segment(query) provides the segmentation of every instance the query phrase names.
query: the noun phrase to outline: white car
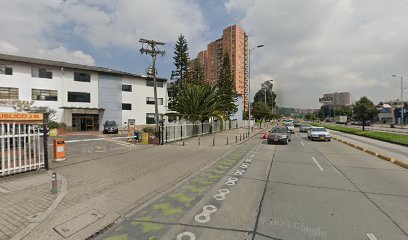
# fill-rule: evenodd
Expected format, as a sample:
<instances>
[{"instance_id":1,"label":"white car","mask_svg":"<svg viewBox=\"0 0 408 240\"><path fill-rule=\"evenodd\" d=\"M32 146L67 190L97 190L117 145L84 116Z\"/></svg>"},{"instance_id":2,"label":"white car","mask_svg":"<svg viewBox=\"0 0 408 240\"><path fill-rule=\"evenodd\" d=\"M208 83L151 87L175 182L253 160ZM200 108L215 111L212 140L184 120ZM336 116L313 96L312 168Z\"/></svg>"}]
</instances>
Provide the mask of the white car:
<instances>
[{"instance_id":1,"label":"white car","mask_svg":"<svg viewBox=\"0 0 408 240\"><path fill-rule=\"evenodd\" d=\"M320 140L327 141L331 141L331 137L332 138L330 134L326 129L327 128L321 127L312 127L307 133L309 139L314 140Z\"/></svg>"},{"instance_id":2,"label":"white car","mask_svg":"<svg viewBox=\"0 0 408 240\"><path fill-rule=\"evenodd\" d=\"M291 132L293 134L295 132L295 128L293 123L291 122L286 122L285 125Z\"/></svg>"}]
</instances>

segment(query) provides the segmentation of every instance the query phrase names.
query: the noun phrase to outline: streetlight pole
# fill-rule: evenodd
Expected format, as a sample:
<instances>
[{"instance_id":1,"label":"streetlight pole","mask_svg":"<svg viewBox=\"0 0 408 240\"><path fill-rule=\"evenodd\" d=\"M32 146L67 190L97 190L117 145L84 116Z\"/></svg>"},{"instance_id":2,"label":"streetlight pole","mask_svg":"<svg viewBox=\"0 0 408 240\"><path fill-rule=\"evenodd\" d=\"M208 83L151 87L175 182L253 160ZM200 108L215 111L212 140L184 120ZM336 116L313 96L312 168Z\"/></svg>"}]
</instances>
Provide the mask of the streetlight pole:
<instances>
[{"instance_id":1,"label":"streetlight pole","mask_svg":"<svg viewBox=\"0 0 408 240\"><path fill-rule=\"evenodd\" d=\"M273 95L274 97L273 90L273 84L272 82L275 80L269 80L270 83L271 81L272 84L271 89L271 102L272 100L271 105L271 112L273 115L274 110L273 106L274 108L274 99Z\"/></svg>"},{"instance_id":2,"label":"streetlight pole","mask_svg":"<svg viewBox=\"0 0 408 240\"><path fill-rule=\"evenodd\" d=\"M250 72L251 66L250 58L251 56L251 52L257 48L261 48L265 46L263 45L259 45L251 49L249 49L248 58L248 92L248 98L247 102L248 110L248 134L250 134L251 116L250 99L250 76L251 70Z\"/></svg>"},{"instance_id":3,"label":"streetlight pole","mask_svg":"<svg viewBox=\"0 0 408 240\"><path fill-rule=\"evenodd\" d=\"M401 128L403 128L404 122L404 109L403 94L404 89L403 86L403 77L401 76L399 76L401 81L401 102L400 100L401 106ZM397 75L393 74L392 77L398 77Z\"/></svg>"}]
</instances>

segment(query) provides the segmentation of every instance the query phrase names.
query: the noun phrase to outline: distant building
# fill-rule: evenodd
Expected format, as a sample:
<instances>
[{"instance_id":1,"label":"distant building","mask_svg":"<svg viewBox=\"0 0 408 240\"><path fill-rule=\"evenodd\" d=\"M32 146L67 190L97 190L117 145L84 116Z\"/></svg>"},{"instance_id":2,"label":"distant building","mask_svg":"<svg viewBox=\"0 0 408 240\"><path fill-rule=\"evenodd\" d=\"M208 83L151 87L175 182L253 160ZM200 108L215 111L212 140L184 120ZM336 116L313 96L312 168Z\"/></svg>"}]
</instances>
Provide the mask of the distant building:
<instances>
[{"instance_id":1,"label":"distant building","mask_svg":"<svg viewBox=\"0 0 408 240\"><path fill-rule=\"evenodd\" d=\"M333 100L333 102L324 104L328 104L340 106L348 106L352 105L351 94L350 92L333 92L335 93L331 93L325 94L324 93L323 98L332 98Z\"/></svg>"},{"instance_id":2,"label":"distant building","mask_svg":"<svg viewBox=\"0 0 408 240\"><path fill-rule=\"evenodd\" d=\"M244 100L242 104L245 112L247 110L248 88L248 37L245 31L237 25L226 27L223 31L222 37L208 44L207 49L198 53L198 59L203 67L206 81L213 84L216 84L219 78L224 54L226 53L229 55L231 66L231 73L234 81L235 89L238 95L242 96L240 99Z\"/></svg>"}]
</instances>

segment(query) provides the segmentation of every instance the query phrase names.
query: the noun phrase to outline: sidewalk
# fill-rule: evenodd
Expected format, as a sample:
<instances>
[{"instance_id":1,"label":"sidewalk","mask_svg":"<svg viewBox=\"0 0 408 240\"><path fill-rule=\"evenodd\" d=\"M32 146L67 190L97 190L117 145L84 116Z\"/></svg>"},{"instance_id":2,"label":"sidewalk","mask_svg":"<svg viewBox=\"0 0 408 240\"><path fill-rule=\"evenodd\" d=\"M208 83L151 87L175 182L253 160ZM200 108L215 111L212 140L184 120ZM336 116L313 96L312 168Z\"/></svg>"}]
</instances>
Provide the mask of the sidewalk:
<instances>
[{"instance_id":1,"label":"sidewalk","mask_svg":"<svg viewBox=\"0 0 408 240\"><path fill-rule=\"evenodd\" d=\"M99 155L91 160L91 154L87 154L90 160L81 162L71 159L75 164L60 166L57 170L59 175L66 176L65 187L67 191L59 195L51 195L51 172L42 171L8 177L0 180L0 201L2 205L0 213L0 240L13 239L19 239L42 240L85 239L109 226L135 208L169 189L205 167L223 158L240 147L231 145L215 146L197 146L185 147L169 144L145 149L130 149L124 152L119 150L120 154L105 156ZM252 136L258 133L258 129L254 129ZM220 136L230 133L222 132ZM249 138L250 143L253 138Z\"/></svg>"},{"instance_id":2,"label":"sidewalk","mask_svg":"<svg viewBox=\"0 0 408 240\"><path fill-rule=\"evenodd\" d=\"M51 194L51 173L46 171L40 171L17 175L0 179L0 202L1 206L0 211L0 240L6 240L11 239L15 240L20 239L25 236L28 232L42 222L60 202L63 196L64 192L62 191L55 195ZM59 187L64 182L59 179Z\"/></svg>"}]
</instances>

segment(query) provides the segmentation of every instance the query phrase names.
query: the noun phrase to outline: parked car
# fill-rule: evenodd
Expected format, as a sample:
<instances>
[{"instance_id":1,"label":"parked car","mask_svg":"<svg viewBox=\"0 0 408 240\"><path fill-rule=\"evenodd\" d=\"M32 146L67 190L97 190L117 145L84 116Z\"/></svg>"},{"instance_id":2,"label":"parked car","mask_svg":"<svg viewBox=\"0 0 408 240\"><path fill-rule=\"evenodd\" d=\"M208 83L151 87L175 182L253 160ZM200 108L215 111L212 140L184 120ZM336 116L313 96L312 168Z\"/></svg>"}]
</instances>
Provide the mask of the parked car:
<instances>
[{"instance_id":1,"label":"parked car","mask_svg":"<svg viewBox=\"0 0 408 240\"><path fill-rule=\"evenodd\" d=\"M294 124L291 122L287 122L284 124L285 126L286 127L292 132L290 133L294 133L295 127L294 129Z\"/></svg>"},{"instance_id":2,"label":"parked car","mask_svg":"<svg viewBox=\"0 0 408 240\"><path fill-rule=\"evenodd\" d=\"M299 128L299 131L302 132L306 132L312 128L312 126L308 124L301 124Z\"/></svg>"},{"instance_id":3,"label":"parked car","mask_svg":"<svg viewBox=\"0 0 408 240\"><path fill-rule=\"evenodd\" d=\"M116 133L117 135L118 131L118 126L116 122L115 121L111 121L107 120L104 124L104 128L103 132L104 134L109 133Z\"/></svg>"},{"instance_id":4,"label":"parked car","mask_svg":"<svg viewBox=\"0 0 408 240\"><path fill-rule=\"evenodd\" d=\"M330 133L325 129L327 128L321 127L311 127L311 129L307 131L308 138L312 140L316 140L331 141L331 137Z\"/></svg>"},{"instance_id":5,"label":"parked car","mask_svg":"<svg viewBox=\"0 0 408 240\"><path fill-rule=\"evenodd\" d=\"M278 126L273 128L272 129L268 134L267 142L268 144L277 143L281 143L288 144L289 141L291 141L291 132L289 128L287 127Z\"/></svg>"},{"instance_id":6,"label":"parked car","mask_svg":"<svg viewBox=\"0 0 408 240\"><path fill-rule=\"evenodd\" d=\"M295 127L300 127L301 123L298 121L294 121L293 123Z\"/></svg>"}]
</instances>

